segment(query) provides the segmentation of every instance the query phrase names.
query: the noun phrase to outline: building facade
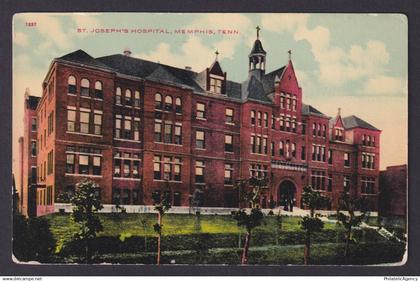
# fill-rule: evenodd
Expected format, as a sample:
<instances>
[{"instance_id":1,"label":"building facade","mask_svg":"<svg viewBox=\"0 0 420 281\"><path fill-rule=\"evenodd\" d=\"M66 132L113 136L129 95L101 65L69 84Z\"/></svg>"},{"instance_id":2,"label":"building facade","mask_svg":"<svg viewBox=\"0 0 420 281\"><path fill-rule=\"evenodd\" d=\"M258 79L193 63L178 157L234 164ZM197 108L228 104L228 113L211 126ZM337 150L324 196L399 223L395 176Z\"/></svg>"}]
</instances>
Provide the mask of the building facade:
<instances>
[{"instance_id":1,"label":"building facade","mask_svg":"<svg viewBox=\"0 0 420 281\"><path fill-rule=\"evenodd\" d=\"M407 179L407 165L388 166L386 170L380 171L379 185L380 191L379 202L379 215L383 217L396 217L401 218L405 220L407 217L407 186L408 188Z\"/></svg>"},{"instance_id":2,"label":"building facade","mask_svg":"<svg viewBox=\"0 0 420 281\"><path fill-rule=\"evenodd\" d=\"M248 77L241 83L228 80L228 73L223 71L217 57L209 67L196 73L189 68L182 69L132 57L129 49L120 54L94 58L81 49L53 60L43 83L43 93L36 109L37 127L37 198L38 214L50 212L54 202L67 202L74 192L76 184L84 177L97 182L99 195L104 204L152 204L152 194L169 192L174 206L190 206L200 197L199 204L205 206L238 207L238 190L234 188L234 181L254 177L264 177L269 181L259 204L264 208L282 205L287 197L298 207L303 186L310 185L332 199L331 209L337 208L337 199L343 190L372 199L372 210L377 208L380 130L355 116L342 117L339 110L335 118L330 118L311 106L303 103L303 93L296 77L290 54L288 64L266 74L266 53L258 36L248 58Z\"/></svg>"}]
</instances>

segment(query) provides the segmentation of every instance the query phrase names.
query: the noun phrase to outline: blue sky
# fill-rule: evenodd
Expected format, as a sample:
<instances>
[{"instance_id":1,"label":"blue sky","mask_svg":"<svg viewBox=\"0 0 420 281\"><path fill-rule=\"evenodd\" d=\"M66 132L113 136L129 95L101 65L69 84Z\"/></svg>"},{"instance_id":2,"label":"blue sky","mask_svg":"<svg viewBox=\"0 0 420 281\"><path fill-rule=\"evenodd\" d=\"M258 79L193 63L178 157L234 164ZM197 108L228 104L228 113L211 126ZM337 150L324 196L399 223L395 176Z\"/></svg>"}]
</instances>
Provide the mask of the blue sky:
<instances>
[{"instance_id":1,"label":"blue sky","mask_svg":"<svg viewBox=\"0 0 420 281\"><path fill-rule=\"evenodd\" d=\"M340 106L344 115L355 114L383 130L381 144L381 168L407 162L407 64L408 60L407 43L407 20L404 15L394 14L152 14L138 13L74 14L41 14L26 13L14 15L13 55L14 63L14 119L18 126L22 118L24 90L28 87L35 96L40 94L42 81L53 58L58 57L81 48L94 57L120 53L126 48L130 48L134 56L180 67L189 66L199 72L213 63L215 50L220 51L219 60L229 79L240 82L247 77L247 57L256 35L255 26L261 26L260 38L267 53L267 72L280 67L287 63L287 50L292 49L292 58L300 85L303 89L304 102L309 103L328 115L334 116ZM97 33L88 31L101 28L152 29L164 29L172 34L136 33ZM182 35L173 33L176 29L216 30L216 35ZM14 144L23 131L21 127L14 125ZM235 30L239 34L229 35L218 35L217 30ZM37 22L35 27L26 26L26 22ZM86 33L77 32L77 28L86 28ZM13 159L17 159L17 150L15 145Z\"/></svg>"}]
</instances>

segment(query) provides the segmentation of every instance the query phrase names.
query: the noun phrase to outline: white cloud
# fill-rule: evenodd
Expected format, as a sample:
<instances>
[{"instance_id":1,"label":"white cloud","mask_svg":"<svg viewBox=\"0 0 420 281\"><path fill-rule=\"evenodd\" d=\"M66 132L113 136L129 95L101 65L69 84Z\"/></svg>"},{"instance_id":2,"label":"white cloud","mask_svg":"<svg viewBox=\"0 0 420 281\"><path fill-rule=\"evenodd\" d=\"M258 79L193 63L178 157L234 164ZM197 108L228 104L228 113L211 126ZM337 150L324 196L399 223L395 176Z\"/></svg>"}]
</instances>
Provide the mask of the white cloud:
<instances>
[{"instance_id":1,"label":"white cloud","mask_svg":"<svg viewBox=\"0 0 420 281\"><path fill-rule=\"evenodd\" d=\"M76 13L71 16L71 19L74 21L76 28L84 28L88 29L97 28L101 27L101 23L99 19L93 15L92 14L84 13ZM74 34L80 37L85 37L89 35L89 33L80 33L74 32Z\"/></svg>"},{"instance_id":2,"label":"white cloud","mask_svg":"<svg viewBox=\"0 0 420 281\"><path fill-rule=\"evenodd\" d=\"M19 32L15 32L14 35L13 42L18 45L25 47L28 45L28 37L25 33Z\"/></svg>"},{"instance_id":3,"label":"white cloud","mask_svg":"<svg viewBox=\"0 0 420 281\"><path fill-rule=\"evenodd\" d=\"M407 92L407 82L400 78L382 75L376 76L367 80L362 90L362 93L366 94L389 95L401 95L401 94L405 95Z\"/></svg>"}]
</instances>

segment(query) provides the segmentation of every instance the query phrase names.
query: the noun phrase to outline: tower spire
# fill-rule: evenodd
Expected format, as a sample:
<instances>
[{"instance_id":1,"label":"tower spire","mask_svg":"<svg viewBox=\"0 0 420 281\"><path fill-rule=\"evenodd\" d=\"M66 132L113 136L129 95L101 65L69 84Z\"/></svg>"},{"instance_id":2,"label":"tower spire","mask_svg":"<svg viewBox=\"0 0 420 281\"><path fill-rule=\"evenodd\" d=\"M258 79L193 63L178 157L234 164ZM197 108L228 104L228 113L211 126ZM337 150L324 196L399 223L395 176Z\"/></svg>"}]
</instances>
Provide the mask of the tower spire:
<instances>
[{"instance_id":1,"label":"tower spire","mask_svg":"<svg viewBox=\"0 0 420 281\"><path fill-rule=\"evenodd\" d=\"M259 38L259 31L262 29L258 26L256 27L257 33L257 41Z\"/></svg>"},{"instance_id":2,"label":"tower spire","mask_svg":"<svg viewBox=\"0 0 420 281\"><path fill-rule=\"evenodd\" d=\"M218 59L218 57L219 53L217 49L215 52L216 57L215 58L216 62Z\"/></svg>"},{"instance_id":3,"label":"tower spire","mask_svg":"<svg viewBox=\"0 0 420 281\"><path fill-rule=\"evenodd\" d=\"M292 52L289 48L288 53L288 60L290 63L291 60Z\"/></svg>"}]
</instances>

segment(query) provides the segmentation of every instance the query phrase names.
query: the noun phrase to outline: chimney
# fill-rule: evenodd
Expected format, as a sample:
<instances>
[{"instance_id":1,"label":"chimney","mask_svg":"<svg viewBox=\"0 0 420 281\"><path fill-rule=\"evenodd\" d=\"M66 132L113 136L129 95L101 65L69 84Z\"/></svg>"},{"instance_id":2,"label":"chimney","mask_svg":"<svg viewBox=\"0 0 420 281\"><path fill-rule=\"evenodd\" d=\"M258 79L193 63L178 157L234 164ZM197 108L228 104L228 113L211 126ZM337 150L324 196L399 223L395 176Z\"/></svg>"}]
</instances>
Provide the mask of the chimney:
<instances>
[{"instance_id":1,"label":"chimney","mask_svg":"<svg viewBox=\"0 0 420 281\"><path fill-rule=\"evenodd\" d=\"M123 54L126 56L131 56L132 53L130 49L128 47L124 49Z\"/></svg>"},{"instance_id":2,"label":"chimney","mask_svg":"<svg viewBox=\"0 0 420 281\"><path fill-rule=\"evenodd\" d=\"M185 66L185 70L191 71L192 69L192 67L190 66Z\"/></svg>"}]
</instances>

